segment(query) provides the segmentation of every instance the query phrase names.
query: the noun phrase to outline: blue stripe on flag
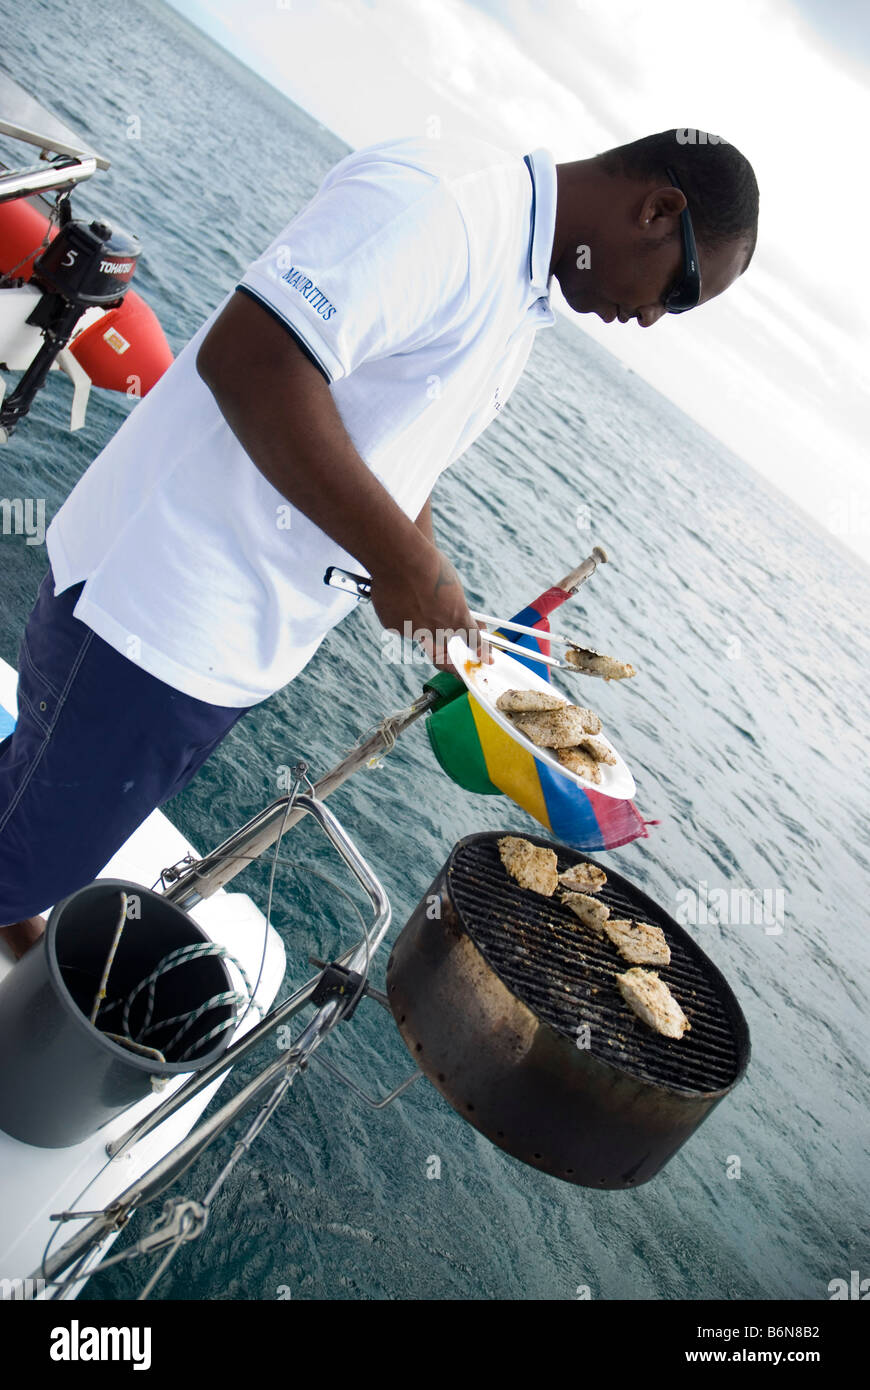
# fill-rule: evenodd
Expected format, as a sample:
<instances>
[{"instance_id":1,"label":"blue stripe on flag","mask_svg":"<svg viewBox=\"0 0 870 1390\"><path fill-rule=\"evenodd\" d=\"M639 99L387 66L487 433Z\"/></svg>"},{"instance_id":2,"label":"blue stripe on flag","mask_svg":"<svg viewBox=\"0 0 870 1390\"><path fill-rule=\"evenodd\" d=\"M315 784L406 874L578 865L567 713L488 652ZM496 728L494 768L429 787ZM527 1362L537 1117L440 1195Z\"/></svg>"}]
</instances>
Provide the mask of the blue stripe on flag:
<instances>
[{"instance_id":1,"label":"blue stripe on flag","mask_svg":"<svg viewBox=\"0 0 870 1390\"><path fill-rule=\"evenodd\" d=\"M555 836L564 842L586 851L598 850L606 848L598 821L591 803L582 788L571 782L567 786L563 776L536 758L536 763L552 831Z\"/></svg>"}]
</instances>

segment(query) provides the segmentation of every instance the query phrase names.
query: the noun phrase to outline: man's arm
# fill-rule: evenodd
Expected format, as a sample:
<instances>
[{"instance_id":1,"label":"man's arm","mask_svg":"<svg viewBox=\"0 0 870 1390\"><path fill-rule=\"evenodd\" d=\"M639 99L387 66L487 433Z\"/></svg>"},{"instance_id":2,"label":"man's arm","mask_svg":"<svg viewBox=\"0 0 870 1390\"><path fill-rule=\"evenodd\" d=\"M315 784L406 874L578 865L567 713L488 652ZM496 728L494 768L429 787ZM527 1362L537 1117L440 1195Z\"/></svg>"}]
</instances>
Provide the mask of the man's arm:
<instances>
[{"instance_id":1,"label":"man's arm","mask_svg":"<svg viewBox=\"0 0 870 1390\"><path fill-rule=\"evenodd\" d=\"M431 495L430 495L416 520L415 524L425 538L432 544L436 544L432 517L431 504Z\"/></svg>"},{"instance_id":2,"label":"man's arm","mask_svg":"<svg viewBox=\"0 0 870 1390\"><path fill-rule=\"evenodd\" d=\"M325 378L296 343L291 335L250 297L237 291L202 341L196 360L197 371L214 396L226 421L257 468L280 493L343 548L363 562L372 578L372 604L382 625L401 631L405 621L429 632L461 630L473 644L476 629L457 572L428 536L404 514L358 453L344 427ZM446 654L436 664L447 666Z\"/></svg>"}]
</instances>

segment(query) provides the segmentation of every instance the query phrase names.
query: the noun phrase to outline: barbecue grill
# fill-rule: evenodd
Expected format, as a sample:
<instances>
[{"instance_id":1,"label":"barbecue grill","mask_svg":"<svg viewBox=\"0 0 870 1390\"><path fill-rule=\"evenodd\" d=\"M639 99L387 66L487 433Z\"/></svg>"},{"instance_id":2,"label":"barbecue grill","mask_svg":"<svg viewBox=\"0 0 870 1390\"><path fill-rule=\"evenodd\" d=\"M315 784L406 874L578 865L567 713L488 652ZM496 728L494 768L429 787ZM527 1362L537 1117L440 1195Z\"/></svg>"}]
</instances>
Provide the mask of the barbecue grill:
<instances>
[{"instance_id":1,"label":"barbecue grill","mask_svg":"<svg viewBox=\"0 0 870 1390\"><path fill-rule=\"evenodd\" d=\"M610 941L585 927L563 903L520 887L502 865L497 842L505 832L486 832L460 840L398 938L387 967L387 996L400 1032L415 1061L455 1110L500 1148L532 1166L575 1184L608 1188L634 1187L652 1178L742 1077L749 1059L749 1032L738 1002L718 969L670 915L630 882L607 867L607 883L598 895L614 918L631 918L662 927L671 950L671 965L658 968L692 1025L680 1040L666 1038L649 1029L624 1002L614 978L630 967ZM524 838L557 853L559 873L589 857L537 835Z\"/></svg>"}]
</instances>

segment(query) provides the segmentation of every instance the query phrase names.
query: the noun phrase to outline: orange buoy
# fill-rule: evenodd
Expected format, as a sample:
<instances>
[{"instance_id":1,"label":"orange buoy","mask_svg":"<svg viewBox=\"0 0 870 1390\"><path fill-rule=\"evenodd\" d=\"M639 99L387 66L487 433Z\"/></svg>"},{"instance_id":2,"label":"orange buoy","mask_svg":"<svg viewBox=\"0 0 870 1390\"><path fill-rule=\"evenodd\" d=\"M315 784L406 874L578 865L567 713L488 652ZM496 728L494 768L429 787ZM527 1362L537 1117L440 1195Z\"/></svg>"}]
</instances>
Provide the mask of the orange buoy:
<instances>
[{"instance_id":1,"label":"orange buoy","mask_svg":"<svg viewBox=\"0 0 870 1390\"><path fill-rule=\"evenodd\" d=\"M173 354L157 318L150 306L134 291L129 290L118 307L109 310L71 341L69 350L96 385L133 396L144 396L173 362Z\"/></svg>"},{"instance_id":2,"label":"orange buoy","mask_svg":"<svg viewBox=\"0 0 870 1390\"><path fill-rule=\"evenodd\" d=\"M15 271L15 278L29 280L33 270L33 265L41 251L49 219L23 197L9 202L0 203L0 273L5 274L19 266ZM58 228L52 226L49 240L53 240Z\"/></svg>"}]
</instances>

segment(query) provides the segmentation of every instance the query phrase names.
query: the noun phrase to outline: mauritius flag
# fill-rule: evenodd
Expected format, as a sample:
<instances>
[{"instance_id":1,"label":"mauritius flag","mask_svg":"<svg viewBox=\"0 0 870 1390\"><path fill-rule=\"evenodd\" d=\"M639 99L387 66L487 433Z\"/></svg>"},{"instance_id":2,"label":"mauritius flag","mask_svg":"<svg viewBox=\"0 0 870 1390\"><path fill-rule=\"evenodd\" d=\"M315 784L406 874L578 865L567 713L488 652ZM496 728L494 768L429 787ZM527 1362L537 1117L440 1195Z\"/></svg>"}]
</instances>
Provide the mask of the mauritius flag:
<instances>
[{"instance_id":1,"label":"mauritius flag","mask_svg":"<svg viewBox=\"0 0 870 1390\"><path fill-rule=\"evenodd\" d=\"M453 781L467 790L484 794L505 794L527 811L560 841L583 851L608 850L648 835L647 824L631 800L618 800L590 789L582 789L512 739L468 693L463 682L450 673L439 673L425 687L443 697L427 719L427 732L437 760ZM550 655L549 614L570 596L565 590L552 587L514 617L513 621L540 630L540 637L504 633L511 641L543 655ZM517 660L548 680L549 667L513 654Z\"/></svg>"}]
</instances>

